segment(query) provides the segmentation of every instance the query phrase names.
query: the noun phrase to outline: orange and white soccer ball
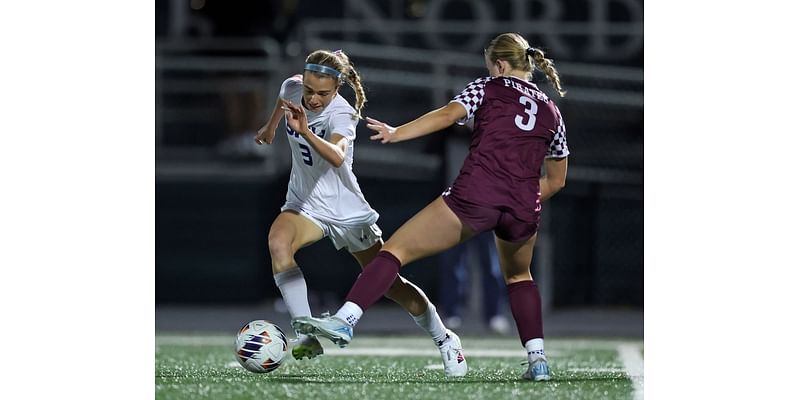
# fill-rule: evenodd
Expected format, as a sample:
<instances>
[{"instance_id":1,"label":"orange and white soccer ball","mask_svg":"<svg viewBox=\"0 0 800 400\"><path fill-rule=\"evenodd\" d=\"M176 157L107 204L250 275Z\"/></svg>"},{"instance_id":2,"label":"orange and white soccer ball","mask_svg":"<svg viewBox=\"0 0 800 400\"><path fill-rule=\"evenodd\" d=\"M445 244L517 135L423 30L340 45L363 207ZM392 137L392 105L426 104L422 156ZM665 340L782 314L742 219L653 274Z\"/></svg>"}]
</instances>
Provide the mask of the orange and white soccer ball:
<instances>
[{"instance_id":1,"label":"orange and white soccer ball","mask_svg":"<svg viewBox=\"0 0 800 400\"><path fill-rule=\"evenodd\" d=\"M256 373L268 373L278 368L284 360L287 355L288 346L286 336L279 326L265 320L254 320L244 325L239 331L236 339L235 348L237 360L247 370Z\"/></svg>"}]
</instances>

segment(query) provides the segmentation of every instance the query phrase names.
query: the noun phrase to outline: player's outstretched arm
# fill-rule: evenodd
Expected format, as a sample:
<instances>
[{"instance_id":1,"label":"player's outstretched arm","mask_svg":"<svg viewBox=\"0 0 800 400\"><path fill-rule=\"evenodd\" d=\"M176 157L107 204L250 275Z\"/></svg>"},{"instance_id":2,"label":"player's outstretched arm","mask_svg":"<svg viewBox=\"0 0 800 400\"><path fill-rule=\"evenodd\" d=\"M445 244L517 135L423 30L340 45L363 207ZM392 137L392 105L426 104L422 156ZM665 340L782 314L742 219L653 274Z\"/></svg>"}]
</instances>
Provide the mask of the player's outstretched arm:
<instances>
[{"instance_id":1,"label":"player's outstretched arm","mask_svg":"<svg viewBox=\"0 0 800 400\"><path fill-rule=\"evenodd\" d=\"M269 120L266 124L259 129L255 138L255 142L260 145L265 143L270 145L274 139L276 130L281 119L285 115L281 107L281 99L278 98Z\"/></svg>"},{"instance_id":2,"label":"player's outstretched arm","mask_svg":"<svg viewBox=\"0 0 800 400\"><path fill-rule=\"evenodd\" d=\"M369 138L372 140L381 140L382 144L399 142L416 138L441 130L450 126L460 119L466 116L466 111L463 106L457 103L449 103L448 105L432 111L408 123L396 128L372 118L367 118L367 127L377 133Z\"/></svg>"},{"instance_id":3,"label":"player's outstretched arm","mask_svg":"<svg viewBox=\"0 0 800 400\"><path fill-rule=\"evenodd\" d=\"M540 178L540 191L541 193L540 200L543 201L547 200L564 187L566 183L567 169L567 157L562 158L546 158L544 161L544 165L545 175Z\"/></svg>"}]
</instances>

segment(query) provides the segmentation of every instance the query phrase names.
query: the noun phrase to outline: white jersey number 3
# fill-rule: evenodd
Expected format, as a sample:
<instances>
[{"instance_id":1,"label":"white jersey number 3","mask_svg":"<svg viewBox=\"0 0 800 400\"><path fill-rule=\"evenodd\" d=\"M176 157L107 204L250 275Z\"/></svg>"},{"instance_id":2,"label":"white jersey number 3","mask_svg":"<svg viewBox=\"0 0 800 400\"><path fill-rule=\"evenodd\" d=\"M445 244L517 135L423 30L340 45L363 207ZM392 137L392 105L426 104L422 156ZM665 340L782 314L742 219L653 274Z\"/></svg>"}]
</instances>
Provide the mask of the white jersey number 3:
<instances>
[{"instance_id":1,"label":"white jersey number 3","mask_svg":"<svg viewBox=\"0 0 800 400\"><path fill-rule=\"evenodd\" d=\"M527 122L522 123L525 117L521 115L516 115L515 119L515 123L517 127L525 131L531 131L535 125L536 119L536 114L538 111L538 107L535 101L531 98L524 96L519 97L519 102L525 106L525 112L528 117Z\"/></svg>"}]
</instances>

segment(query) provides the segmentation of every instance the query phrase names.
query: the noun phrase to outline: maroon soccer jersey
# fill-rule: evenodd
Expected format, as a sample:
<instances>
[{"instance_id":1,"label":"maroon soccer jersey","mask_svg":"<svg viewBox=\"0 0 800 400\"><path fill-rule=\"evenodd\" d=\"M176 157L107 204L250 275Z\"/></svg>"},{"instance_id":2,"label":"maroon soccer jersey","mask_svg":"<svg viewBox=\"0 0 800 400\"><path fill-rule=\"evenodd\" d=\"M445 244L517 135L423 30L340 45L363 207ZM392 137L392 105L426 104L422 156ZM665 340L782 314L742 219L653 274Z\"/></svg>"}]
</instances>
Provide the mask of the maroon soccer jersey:
<instances>
[{"instance_id":1,"label":"maroon soccer jersey","mask_svg":"<svg viewBox=\"0 0 800 400\"><path fill-rule=\"evenodd\" d=\"M484 77L472 82L451 101L462 104L467 112L466 117L457 123L462 124L474 117L474 126L469 153L457 178L444 197L456 197L460 203L489 208L505 213L509 213L522 222L538 225L540 209L539 198L539 185L540 171L545 157L562 158L568 155L564 123L557 106L535 84L513 77Z\"/></svg>"}]
</instances>

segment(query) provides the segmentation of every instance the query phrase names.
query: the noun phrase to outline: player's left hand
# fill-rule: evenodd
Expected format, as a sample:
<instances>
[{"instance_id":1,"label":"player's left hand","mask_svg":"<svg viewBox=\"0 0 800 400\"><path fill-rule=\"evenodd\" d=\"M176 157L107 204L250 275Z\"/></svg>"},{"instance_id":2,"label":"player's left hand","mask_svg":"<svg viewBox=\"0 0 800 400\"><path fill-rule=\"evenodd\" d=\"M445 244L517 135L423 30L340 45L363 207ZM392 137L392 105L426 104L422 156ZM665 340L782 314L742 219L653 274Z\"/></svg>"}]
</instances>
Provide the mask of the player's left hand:
<instances>
[{"instance_id":1,"label":"player's left hand","mask_svg":"<svg viewBox=\"0 0 800 400\"><path fill-rule=\"evenodd\" d=\"M299 133L303 134L307 131L309 131L308 126L308 122L306 114L303 108L289 101L282 99L282 108L285 112L286 121L290 128Z\"/></svg>"},{"instance_id":2,"label":"player's left hand","mask_svg":"<svg viewBox=\"0 0 800 400\"><path fill-rule=\"evenodd\" d=\"M397 128L391 126L387 124L372 118L367 117L367 127L377 133L369 138L372 140L381 140L382 145L383 144L391 142L395 133Z\"/></svg>"}]
</instances>

